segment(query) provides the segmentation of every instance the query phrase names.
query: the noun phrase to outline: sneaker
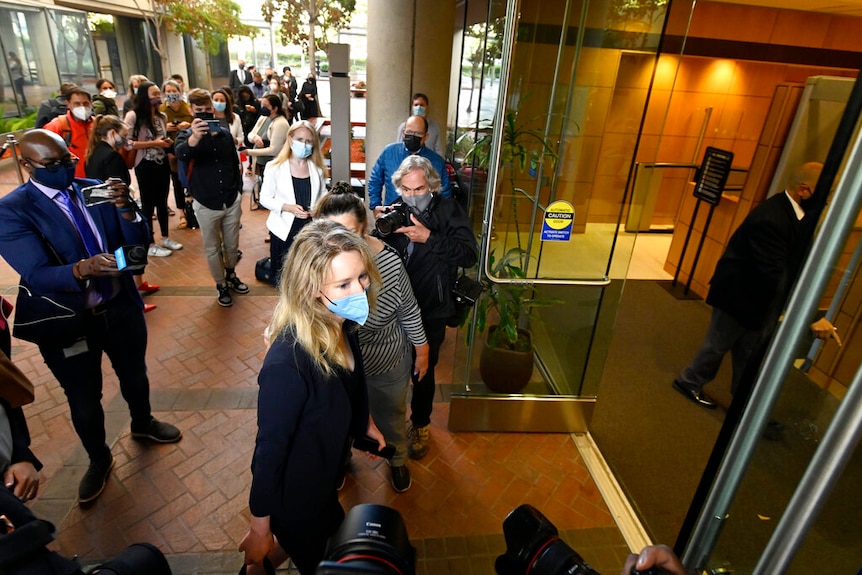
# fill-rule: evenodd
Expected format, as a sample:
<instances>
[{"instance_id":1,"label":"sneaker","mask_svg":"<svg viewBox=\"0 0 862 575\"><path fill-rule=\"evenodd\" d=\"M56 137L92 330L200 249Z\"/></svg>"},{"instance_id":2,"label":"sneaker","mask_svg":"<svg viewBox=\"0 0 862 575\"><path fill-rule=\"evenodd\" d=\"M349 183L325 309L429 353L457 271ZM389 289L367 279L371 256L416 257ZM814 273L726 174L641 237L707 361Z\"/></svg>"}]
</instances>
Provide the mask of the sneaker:
<instances>
[{"instance_id":1,"label":"sneaker","mask_svg":"<svg viewBox=\"0 0 862 575\"><path fill-rule=\"evenodd\" d=\"M148 256L153 257L166 257L172 255L173 252L170 250L154 244L148 250Z\"/></svg>"},{"instance_id":2,"label":"sneaker","mask_svg":"<svg viewBox=\"0 0 862 575\"><path fill-rule=\"evenodd\" d=\"M134 439L146 439L158 443L174 443L179 441L182 437L181 431L176 427L170 424L153 419L151 419L146 425L136 429L133 424L131 431L131 437Z\"/></svg>"},{"instance_id":3,"label":"sneaker","mask_svg":"<svg viewBox=\"0 0 862 575\"><path fill-rule=\"evenodd\" d=\"M227 285L217 284L218 296L218 302L220 306L225 307L230 307L232 304L232 298L230 294L229 288Z\"/></svg>"},{"instance_id":4,"label":"sneaker","mask_svg":"<svg viewBox=\"0 0 862 575\"><path fill-rule=\"evenodd\" d=\"M183 249L183 244L180 243L168 237L161 240L160 245L164 248L174 251Z\"/></svg>"},{"instance_id":5,"label":"sneaker","mask_svg":"<svg viewBox=\"0 0 862 575\"><path fill-rule=\"evenodd\" d=\"M226 282L229 288L239 294L247 294L249 291L249 287L237 277L235 273L230 276L226 278Z\"/></svg>"},{"instance_id":6,"label":"sneaker","mask_svg":"<svg viewBox=\"0 0 862 575\"><path fill-rule=\"evenodd\" d=\"M411 487L412 483L411 477L408 469L406 465L399 466L391 466L391 483L395 491L399 493L406 492Z\"/></svg>"},{"instance_id":7,"label":"sneaker","mask_svg":"<svg viewBox=\"0 0 862 575\"><path fill-rule=\"evenodd\" d=\"M113 457L110 453L107 460L97 462L91 461L79 485L78 501L80 505L94 501L103 491L106 485L109 475L114 463Z\"/></svg>"},{"instance_id":8,"label":"sneaker","mask_svg":"<svg viewBox=\"0 0 862 575\"><path fill-rule=\"evenodd\" d=\"M429 426L416 427L411 426L408 435L410 439L409 454L412 459L418 460L423 458L427 453L430 446L430 431Z\"/></svg>"}]
</instances>

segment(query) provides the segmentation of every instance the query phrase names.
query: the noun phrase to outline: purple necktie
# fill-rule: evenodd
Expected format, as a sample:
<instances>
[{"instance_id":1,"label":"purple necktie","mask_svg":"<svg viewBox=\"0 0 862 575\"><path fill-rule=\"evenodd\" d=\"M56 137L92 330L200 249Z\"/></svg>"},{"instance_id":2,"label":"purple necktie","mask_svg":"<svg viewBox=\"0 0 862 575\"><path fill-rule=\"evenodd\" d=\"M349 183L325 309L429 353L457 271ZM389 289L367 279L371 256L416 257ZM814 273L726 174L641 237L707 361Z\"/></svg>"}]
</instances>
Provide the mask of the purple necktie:
<instances>
[{"instance_id":1,"label":"purple necktie","mask_svg":"<svg viewBox=\"0 0 862 575\"><path fill-rule=\"evenodd\" d=\"M73 194L76 192L69 190L62 190L61 194L64 202L72 216L74 225L80 236L87 252L90 258L103 252L92 229L87 221L81 208ZM110 300L113 295L113 281L109 278L94 278L95 286L103 302Z\"/></svg>"},{"instance_id":2,"label":"purple necktie","mask_svg":"<svg viewBox=\"0 0 862 575\"><path fill-rule=\"evenodd\" d=\"M99 243L76 200L72 195L74 192L67 190L61 190L63 200L72 217L74 225L79 234L90 257L97 255L102 252Z\"/></svg>"}]
</instances>

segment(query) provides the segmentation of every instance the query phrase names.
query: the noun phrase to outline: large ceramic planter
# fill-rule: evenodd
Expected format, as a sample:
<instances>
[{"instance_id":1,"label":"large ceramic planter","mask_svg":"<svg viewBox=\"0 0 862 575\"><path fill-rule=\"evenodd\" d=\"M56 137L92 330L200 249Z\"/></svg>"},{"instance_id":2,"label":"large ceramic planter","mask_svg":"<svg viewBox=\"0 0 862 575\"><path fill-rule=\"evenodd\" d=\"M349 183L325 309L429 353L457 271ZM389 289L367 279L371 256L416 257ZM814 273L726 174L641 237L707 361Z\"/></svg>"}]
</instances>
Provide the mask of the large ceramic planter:
<instances>
[{"instance_id":1,"label":"large ceramic planter","mask_svg":"<svg viewBox=\"0 0 862 575\"><path fill-rule=\"evenodd\" d=\"M491 335L497 326L490 326L480 355L480 374L484 382L490 390L496 393L509 394L520 393L529 381L532 375L534 363L534 355L531 347L528 352L510 350L497 347L491 347L488 342ZM519 329L519 332L530 338L532 334L527 330Z\"/></svg>"}]
</instances>

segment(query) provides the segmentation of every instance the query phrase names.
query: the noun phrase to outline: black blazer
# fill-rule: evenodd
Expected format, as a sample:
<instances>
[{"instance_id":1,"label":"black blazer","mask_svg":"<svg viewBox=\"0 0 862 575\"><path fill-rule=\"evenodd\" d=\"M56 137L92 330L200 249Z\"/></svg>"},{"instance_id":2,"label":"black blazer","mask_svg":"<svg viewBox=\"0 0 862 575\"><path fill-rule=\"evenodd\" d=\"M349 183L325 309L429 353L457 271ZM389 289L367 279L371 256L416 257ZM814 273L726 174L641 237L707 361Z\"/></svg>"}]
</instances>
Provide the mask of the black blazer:
<instances>
[{"instance_id":1,"label":"black blazer","mask_svg":"<svg viewBox=\"0 0 862 575\"><path fill-rule=\"evenodd\" d=\"M252 82L252 75L246 70L241 70L235 69L230 71L229 82L230 88L235 92L241 85L245 85Z\"/></svg>"},{"instance_id":2,"label":"black blazer","mask_svg":"<svg viewBox=\"0 0 862 575\"><path fill-rule=\"evenodd\" d=\"M129 170L126 166L122 156L107 143L103 141L98 143L93 152L88 159L85 167L86 171L86 177L104 181L111 177L118 177L129 186L131 179Z\"/></svg>"},{"instance_id":3,"label":"black blazer","mask_svg":"<svg viewBox=\"0 0 862 575\"><path fill-rule=\"evenodd\" d=\"M753 210L733 234L724 253L716 266L706 302L730 315L750 329L757 329L777 320L800 267L807 247L801 243L802 222L798 220L790 200L782 191L770 198Z\"/></svg>"}]
</instances>

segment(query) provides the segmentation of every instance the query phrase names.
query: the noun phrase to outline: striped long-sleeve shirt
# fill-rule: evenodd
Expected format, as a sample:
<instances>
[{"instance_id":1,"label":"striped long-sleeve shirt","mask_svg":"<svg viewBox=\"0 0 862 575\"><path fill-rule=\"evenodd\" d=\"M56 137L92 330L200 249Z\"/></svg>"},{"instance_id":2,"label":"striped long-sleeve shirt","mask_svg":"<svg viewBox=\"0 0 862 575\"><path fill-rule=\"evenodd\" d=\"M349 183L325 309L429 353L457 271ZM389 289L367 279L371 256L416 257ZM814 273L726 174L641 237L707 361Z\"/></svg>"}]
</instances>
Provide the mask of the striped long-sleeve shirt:
<instances>
[{"instance_id":1,"label":"striped long-sleeve shirt","mask_svg":"<svg viewBox=\"0 0 862 575\"><path fill-rule=\"evenodd\" d=\"M412 290L409 278L400 257L393 248L387 246L374 257L384 285L378 294L375 307L359 331L359 341L366 375L380 375L397 366L408 349L407 342L414 346L423 344L427 341L423 327L420 310Z\"/></svg>"}]
</instances>

